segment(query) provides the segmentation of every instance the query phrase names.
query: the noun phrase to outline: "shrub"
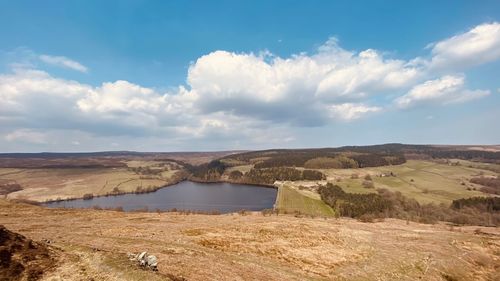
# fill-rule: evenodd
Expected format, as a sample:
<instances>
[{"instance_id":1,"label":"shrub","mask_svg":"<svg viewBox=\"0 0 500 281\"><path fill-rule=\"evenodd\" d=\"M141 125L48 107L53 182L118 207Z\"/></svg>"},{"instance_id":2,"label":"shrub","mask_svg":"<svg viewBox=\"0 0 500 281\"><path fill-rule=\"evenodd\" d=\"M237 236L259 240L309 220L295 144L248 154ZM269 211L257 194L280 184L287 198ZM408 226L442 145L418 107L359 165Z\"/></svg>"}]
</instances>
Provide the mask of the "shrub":
<instances>
[{"instance_id":1,"label":"shrub","mask_svg":"<svg viewBox=\"0 0 500 281\"><path fill-rule=\"evenodd\" d=\"M269 216L275 213L275 210L271 209L263 209L262 211L261 209L261 214L264 216L268 216L269 214Z\"/></svg>"},{"instance_id":2,"label":"shrub","mask_svg":"<svg viewBox=\"0 0 500 281\"><path fill-rule=\"evenodd\" d=\"M375 187L373 181L364 180L362 184L364 188L373 188Z\"/></svg>"},{"instance_id":3,"label":"shrub","mask_svg":"<svg viewBox=\"0 0 500 281\"><path fill-rule=\"evenodd\" d=\"M326 179L325 175L322 173L318 171L312 170L303 170L302 173L302 180L321 180Z\"/></svg>"},{"instance_id":4,"label":"shrub","mask_svg":"<svg viewBox=\"0 0 500 281\"><path fill-rule=\"evenodd\" d=\"M372 214L364 214L360 216L359 216L358 220L362 222L369 223L373 223L376 218L376 216Z\"/></svg>"},{"instance_id":5,"label":"shrub","mask_svg":"<svg viewBox=\"0 0 500 281\"><path fill-rule=\"evenodd\" d=\"M94 195L92 193L88 193L83 195L83 200L88 200L93 199Z\"/></svg>"},{"instance_id":6,"label":"shrub","mask_svg":"<svg viewBox=\"0 0 500 281\"><path fill-rule=\"evenodd\" d=\"M241 171L235 170L233 171L231 171L229 175L229 178L233 180L238 180L242 178L243 177L243 173Z\"/></svg>"}]
</instances>

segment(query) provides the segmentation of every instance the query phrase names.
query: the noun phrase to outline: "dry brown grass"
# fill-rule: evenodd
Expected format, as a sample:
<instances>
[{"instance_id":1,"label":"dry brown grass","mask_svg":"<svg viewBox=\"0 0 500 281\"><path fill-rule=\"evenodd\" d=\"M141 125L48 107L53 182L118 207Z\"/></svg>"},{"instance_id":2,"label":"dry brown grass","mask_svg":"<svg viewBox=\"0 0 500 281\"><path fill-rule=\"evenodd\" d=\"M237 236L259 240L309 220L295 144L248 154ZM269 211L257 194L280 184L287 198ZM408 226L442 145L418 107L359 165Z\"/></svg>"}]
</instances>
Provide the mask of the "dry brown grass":
<instances>
[{"instance_id":1,"label":"dry brown grass","mask_svg":"<svg viewBox=\"0 0 500 281\"><path fill-rule=\"evenodd\" d=\"M300 218L284 215L265 216L255 213L212 216L208 215L183 215L179 213L129 213L109 211L48 209L0 200L0 217L3 225L36 241L49 238L53 241L52 245L66 255L64 261L47 279L63 276L64 280L128 280L146 279L151 280L173 277L184 277L190 280L421 280L444 280L445 276L451 280L495 280L500 264L500 232L498 228L458 227L451 228L445 225L426 225L390 219L383 222L365 223L349 219L322 219ZM131 265L123 258L127 252L138 252L144 250L157 255L160 261L158 273L140 270Z\"/></svg>"},{"instance_id":2,"label":"dry brown grass","mask_svg":"<svg viewBox=\"0 0 500 281\"><path fill-rule=\"evenodd\" d=\"M52 200L72 198L81 198L86 194L92 194L95 196L107 194L117 190L121 192L133 192L139 187L147 188L150 187L160 187L166 185L173 178L176 171L166 171L159 175L155 176L146 176L138 174L126 168L62 168L40 169L6 169L0 168L0 178L18 184L24 189L19 191L8 193L7 198L14 199L24 199L42 202L48 200Z\"/></svg>"}]
</instances>

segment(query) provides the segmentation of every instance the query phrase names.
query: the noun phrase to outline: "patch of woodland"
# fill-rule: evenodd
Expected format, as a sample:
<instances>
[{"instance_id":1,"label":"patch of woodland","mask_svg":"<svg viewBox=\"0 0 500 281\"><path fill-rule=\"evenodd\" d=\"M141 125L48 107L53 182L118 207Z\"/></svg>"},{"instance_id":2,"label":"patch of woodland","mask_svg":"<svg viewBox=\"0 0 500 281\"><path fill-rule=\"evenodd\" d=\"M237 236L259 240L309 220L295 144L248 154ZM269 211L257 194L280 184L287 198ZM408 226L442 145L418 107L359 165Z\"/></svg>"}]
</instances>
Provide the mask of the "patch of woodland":
<instances>
[{"instance_id":1,"label":"patch of woodland","mask_svg":"<svg viewBox=\"0 0 500 281\"><path fill-rule=\"evenodd\" d=\"M290 153L272 157L256 164L255 163L255 168L289 167L301 167L318 169L327 168L336 168L340 169L353 168L374 167L392 165L402 164L406 162L404 155L400 154L370 153L354 153L350 154L342 153L330 153L331 156L318 156L316 152L314 153Z\"/></svg>"},{"instance_id":2,"label":"patch of woodland","mask_svg":"<svg viewBox=\"0 0 500 281\"><path fill-rule=\"evenodd\" d=\"M373 167L389 165L396 165L405 163L408 155L411 159L459 159L483 162L500 163L500 152L494 151L468 149L458 146L451 146L441 147L426 145L410 145L393 143L395 144L389 144L366 146L347 146L336 148L304 149L276 149L259 151L255 151L229 155L222 158L231 162L238 163L255 164L255 168L288 167L302 167L318 169L329 168L340 168ZM353 160L356 164L344 161L341 156Z\"/></svg>"},{"instance_id":3,"label":"patch of woodland","mask_svg":"<svg viewBox=\"0 0 500 281\"><path fill-rule=\"evenodd\" d=\"M347 168L364 167L401 164L406 161L402 153L393 149L389 149L384 146L380 147L350 147L330 148L308 149L278 149L248 152L230 155L224 157L221 159L231 160L236 163L240 163L255 164L255 168L288 167L305 167L306 162L316 158L320 158L318 162L322 165L321 161L334 159L339 160L330 165L336 167ZM347 158L339 158L342 156L353 160L357 162L348 161L342 161ZM313 161L310 165L318 164ZM340 166L337 162L341 162Z\"/></svg>"},{"instance_id":4,"label":"patch of woodland","mask_svg":"<svg viewBox=\"0 0 500 281\"><path fill-rule=\"evenodd\" d=\"M312 180L323 180L327 177L322 173L318 171L314 170L299 170L294 168L286 167L273 167L269 168L261 169L253 168L242 177L243 181L247 183L262 184L272 184L276 181L289 181Z\"/></svg>"},{"instance_id":5,"label":"patch of woodland","mask_svg":"<svg viewBox=\"0 0 500 281\"><path fill-rule=\"evenodd\" d=\"M249 172L245 173L236 170L229 173L229 179L231 182L240 183L266 185L271 185L276 181L288 181L311 180L323 180L327 178L322 172L308 169L302 170L289 167L274 167L270 168L252 168ZM189 166L189 171L191 174L188 179L193 181L204 182L217 182L221 181L221 177L229 166L225 162L218 160L214 160L208 163L196 166Z\"/></svg>"},{"instance_id":6,"label":"patch of woodland","mask_svg":"<svg viewBox=\"0 0 500 281\"><path fill-rule=\"evenodd\" d=\"M355 218L365 221L371 221L375 219L392 218L402 219L424 223L435 223L439 221L450 222L455 224L464 225L500 226L500 198L496 197L478 197L454 200L451 205L429 203L425 204L418 203L415 199L408 198L404 196L399 192L392 192L386 189L378 189L376 193L364 194L348 193L343 191L341 187L329 183L326 185L320 186L318 190L323 201L334 209L337 215L342 216Z\"/></svg>"},{"instance_id":7,"label":"patch of woodland","mask_svg":"<svg viewBox=\"0 0 500 281\"><path fill-rule=\"evenodd\" d=\"M226 168L228 168L227 164L219 160L215 160L196 166L188 165L185 166L190 173L189 180L201 182L215 182L219 181Z\"/></svg>"},{"instance_id":8,"label":"patch of woodland","mask_svg":"<svg viewBox=\"0 0 500 281\"><path fill-rule=\"evenodd\" d=\"M22 186L17 183L13 182L1 182L0 180L0 195L7 195L7 194L22 190Z\"/></svg>"},{"instance_id":9,"label":"patch of woodland","mask_svg":"<svg viewBox=\"0 0 500 281\"><path fill-rule=\"evenodd\" d=\"M485 177L483 176L479 177L475 177L469 180L472 183L481 185L480 191L493 194L500 195L500 178L499 176L495 177Z\"/></svg>"}]
</instances>

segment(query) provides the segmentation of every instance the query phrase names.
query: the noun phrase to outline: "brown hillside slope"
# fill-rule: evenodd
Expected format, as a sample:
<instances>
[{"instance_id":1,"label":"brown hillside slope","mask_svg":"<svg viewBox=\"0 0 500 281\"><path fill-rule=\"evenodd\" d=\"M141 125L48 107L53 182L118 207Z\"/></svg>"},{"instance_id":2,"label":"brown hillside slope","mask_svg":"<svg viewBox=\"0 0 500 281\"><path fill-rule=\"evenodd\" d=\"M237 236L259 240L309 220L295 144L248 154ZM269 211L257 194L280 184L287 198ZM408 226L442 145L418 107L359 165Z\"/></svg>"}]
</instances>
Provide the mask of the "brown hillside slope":
<instances>
[{"instance_id":1,"label":"brown hillside slope","mask_svg":"<svg viewBox=\"0 0 500 281\"><path fill-rule=\"evenodd\" d=\"M35 242L19 234L10 231L2 225L0 225L0 280L39 280L45 272L50 271L55 265L54 253L47 248L44 244Z\"/></svg>"},{"instance_id":2,"label":"brown hillside slope","mask_svg":"<svg viewBox=\"0 0 500 281\"><path fill-rule=\"evenodd\" d=\"M65 256L64 260L53 272L49 272L43 277L48 280L57 280L56 276L66 280L159 280L164 278L195 280L438 280L499 280L500 262L500 232L498 228L456 227L410 223L399 220L390 220L374 223L364 223L349 219L323 219L299 218L283 215L264 216L259 213L247 215L186 215L174 213L130 213L90 210L66 210L48 209L0 200L0 222L10 229L37 241L50 238ZM160 269L157 273L136 268L126 257L126 252L138 252L144 250L158 256Z\"/></svg>"}]
</instances>

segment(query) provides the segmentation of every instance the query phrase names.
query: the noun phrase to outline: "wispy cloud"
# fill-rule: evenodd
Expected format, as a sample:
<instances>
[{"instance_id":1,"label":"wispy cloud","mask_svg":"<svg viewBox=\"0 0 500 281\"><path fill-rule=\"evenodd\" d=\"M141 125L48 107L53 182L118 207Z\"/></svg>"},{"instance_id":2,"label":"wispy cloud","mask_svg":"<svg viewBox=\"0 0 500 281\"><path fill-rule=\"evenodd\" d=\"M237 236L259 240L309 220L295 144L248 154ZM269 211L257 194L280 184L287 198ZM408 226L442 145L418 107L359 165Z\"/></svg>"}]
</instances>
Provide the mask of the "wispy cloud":
<instances>
[{"instance_id":1,"label":"wispy cloud","mask_svg":"<svg viewBox=\"0 0 500 281\"><path fill-rule=\"evenodd\" d=\"M88 72L88 68L85 66L76 61L75 61L63 56L40 55L39 58L42 61L48 64L50 64L56 66L74 70L85 73Z\"/></svg>"},{"instance_id":2,"label":"wispy cloud","mask_svg":"<svg viewBox=\"0 0 500 281\"><path fill-rule=\"evenodd\" d=\"M490 94L490 91L486 90L469 90L464 88L464 76L456 76L448 75L438 79L426 81L423 83L415 86L406 94L400 97L395 100L396 104L401 108L405 108L413 106L417 104L430 103L438 103L445 104L465 102L471 100L483 97Z\"/></svg>"},{"instance_id":3,"label":"wispy cloud","mask_svg":"<svg viewBox=\"0 0 500 281\"><path fill-rule=\"evenodd\" d=\"M429 45L428 48L431 48L432 58L430 62L430 67L434 69L448 69L459 70L471 66L494 61L500 58L500 23L495 22L478 25L465 32Z\"/></svg>"}]
</instances>

